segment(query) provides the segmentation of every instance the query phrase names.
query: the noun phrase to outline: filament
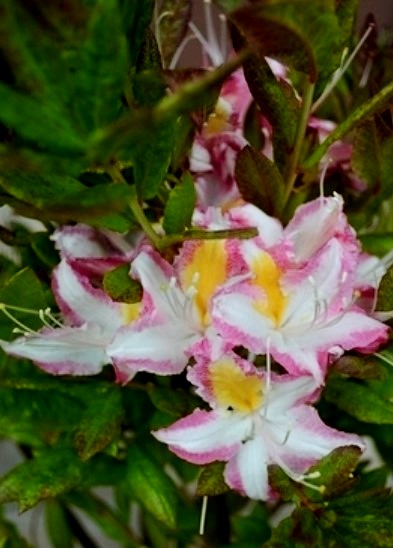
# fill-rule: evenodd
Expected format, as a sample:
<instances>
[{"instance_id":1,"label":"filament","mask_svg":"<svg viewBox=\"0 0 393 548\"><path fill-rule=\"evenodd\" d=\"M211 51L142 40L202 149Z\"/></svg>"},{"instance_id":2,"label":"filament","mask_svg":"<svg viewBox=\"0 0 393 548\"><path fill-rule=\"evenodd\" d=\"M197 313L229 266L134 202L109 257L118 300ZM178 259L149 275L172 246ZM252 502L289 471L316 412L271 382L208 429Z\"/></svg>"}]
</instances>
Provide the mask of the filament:
<instances>
[{"instance_id":1,"label":"filament","mask_svg":"<svg viewBox=\"0 0 393 548\"><path fill-rule=\"evenodd\" d=\"M208 496L203 496L202 503L201 514L200 518L199 533L200 535L204 535L205 526L207 510L208 500Z\"/></svg>"}]
</instances>

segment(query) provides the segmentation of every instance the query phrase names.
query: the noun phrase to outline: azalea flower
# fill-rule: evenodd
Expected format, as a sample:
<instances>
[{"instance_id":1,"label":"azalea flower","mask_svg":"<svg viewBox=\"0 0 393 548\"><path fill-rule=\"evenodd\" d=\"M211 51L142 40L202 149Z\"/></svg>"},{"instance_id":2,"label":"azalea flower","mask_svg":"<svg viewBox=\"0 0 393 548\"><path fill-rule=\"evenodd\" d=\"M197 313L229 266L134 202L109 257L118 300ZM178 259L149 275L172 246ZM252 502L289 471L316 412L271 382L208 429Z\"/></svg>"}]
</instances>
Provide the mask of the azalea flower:
<instances>
[{"instance_id":1,"label":"azalea flower","mask_svg":"<svg viewBox=\"0 0 393 548\"><path fill-rule=\"evenodd\" d=\"M108 271L122 264L128 263L134 258L144 242L145 238L142 232L124 235L104 229L97 229L88 225L80 224L75 225L62 226L55 230L51 238L55 243L56 249L60 252L60 256L68 261L75 270L89 277L96 276L102 277Z\"/></svg>"},{"instance_id":2,"label":"azalea flower","mask_svg":"<svg viewBox=\"0 0 393 548\"><path fill-rule=\"evenodd\" d=\"M249 362L229 354L216 361L200 363L189 369L188 378L197 388L197 393L209 403L211 410L195 409L192 414L179 420L167 428L152 433L158 440L168 444L170 450L183 459L201 466L218 460L227 462L224 473L225 482L232 488L253 499L267 500L273 495L268 485L268 465L277 464L295 481L306 482L305 471L334 449L341 446L354 445L365 448L358 436L337 431L325 425L310 404L316 400L318 391L314 380L308 376L293 377L288 375L271 377L257 369Z\"/></svg>"},{"instance_id":3,"label":"azalea flower","mask_svg":"<svg viewBox=\"0 0 393 548\"><path fill-rule=\"evenodd\" d=\"M267 248L261 244L261 239L243 242L241 252L250 272L249 279L228 280L213 298L212 313L213 325L223 338L234 345L240 345L257 354L269 353L292 374L311 374L319 384L323 383L326 369L332 355L341 350L358 349L368 352L372 351L387 338L387 327L369 316L357 305L356 271L360 255L359 247L354 234L341 211L341 201L338 197L311 202L300 208L289 225L283 230L282 237L277 243Z\"/></svg>"},{"instance_id":4,"label":"azalea flower","mask_svg":"<svg viewBox=\"0 0 393 548\"><path fill-rule=\"evenodd\" d=\"M73 268L70 262L64 258L55 270L53 276L53 291L65 322L63 323L49 313L41 315L46 324L38 333L27 329L25 334L11 342L0 341L1 347L9 354L30 359L47 372L58 375L68 374L75 375L91 375L99 373L104 365L111 363L106 350L118 329L123 325L134 321L139 311L139 304L128 304L115 302L101 289L93 286L90 279Z\"/></svg>"},{"instance_id":5,"label":"azalea flower","mask_svg":"<svg viewBox=\"0 0 393 548\"><path fill-rule=\"evenodd\" d=\"M246 110L250 104L252 99L250 92L244 78L243 72L239 69L229 77L223 85L219 98L213 111L209 116L201 131L197 134L190 153L190 170L195 176L199 207L218 206L224 206L241 198L235 179L235 165L238 152L247 145L247 141L244 137L242 129Z\"/></svg>"},{"instance_id":6,"label":"azalea flower","mask_svg":"<svg viewBox=\"0 0 393 548\"><path fill-rule=\"evenodd\" d=\"M131 276L139 280L144 290L142 311L138 320L134 323L120 329L109 347L108 352L116 367L118 379L125 382L134 375L136 371L148 371L160 374L176 374L183 370L194 351L199 352L199 345L207 338L207 345L212 348L219 354L226 344L211 327L210 305L212 296L227 279L242 272L244 265L239 254L237 241L231 240L205 240L184 243L173 265L169 264L152 249L145 248L132 263Z\"/></svg>"}]
</instances>

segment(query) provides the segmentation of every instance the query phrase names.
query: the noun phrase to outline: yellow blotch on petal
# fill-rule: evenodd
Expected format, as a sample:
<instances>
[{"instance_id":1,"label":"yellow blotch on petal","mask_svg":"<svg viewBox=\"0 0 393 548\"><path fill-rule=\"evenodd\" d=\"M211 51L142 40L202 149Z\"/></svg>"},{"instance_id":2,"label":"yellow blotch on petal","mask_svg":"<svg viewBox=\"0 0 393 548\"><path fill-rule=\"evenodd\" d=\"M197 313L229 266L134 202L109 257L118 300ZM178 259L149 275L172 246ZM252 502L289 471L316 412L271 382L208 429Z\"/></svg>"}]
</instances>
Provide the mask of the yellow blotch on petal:
<instances>
[{"instance_id":1,"label":"yellow blotch on petal","mask_svg":"<svg viewBox=\"0 0 393 548\"><path fill-rule=\"evenodd\" d=\"M219 98L216 104L214 111L209 116L206 124L204 128L204 136L208 137L230 130L231 126L229 122L232 109L231 105L223 98Z\"/></svg>"},{"instance_id":2,"label":"yellow blotch on petal","mask_svg":"<svg viewBox=\"0 0 393 548\"><path fill-rule=\"evenodd\" d=\"M197 292L195 298L195 302L199 312L201 321L206 326L210 324L210 316L208 312L211 299L218 286L222 284L227 278L227 253L224 240L203 240L195 249L191 260L183 270L180 275L182 288L186 291L190 286L195 285Z\"/></svg>"},{"instance_id":3,"label":"yellow blotch on petal","mask_svg":"<svg viewBox=\"0 0 393 548\"><path fill-rule=\"evenodd\" d=\"M214 395L220 407L229 408L239 412L250 413L261 407L263 400L263 381L256 374L246 375L236 363L229 359L215 362L209 367L211 383Z\"/></svg>"},{"instance_id":4,"label":"yellow blotch on petal","mask_svg":"<svg viewBox=\"0 0 393 548\"><path fill-rule=\"evenodd\" d=\"M138 318L141 308L141 304L142 303L139 302L135 303L123 303L121 306L121 310L123 322L124 325L127 325L133 322Z\"/></svg>"},{"instance_id":5,"label":"yellow blotch on petal","mask_svg":"<svg viewBox=\"0 0 393 548\"><path fill-rule=\"evenodd\" d=\"M269 254L265 252L261 252L251 265L251 269L254 275L253 284L262 289L264 296L254 302L254 306L259 313L270 318L276 327L280 325L287 303L287 298L282 292L280 284L281 271Z\"/></svg>"}]
</instances>

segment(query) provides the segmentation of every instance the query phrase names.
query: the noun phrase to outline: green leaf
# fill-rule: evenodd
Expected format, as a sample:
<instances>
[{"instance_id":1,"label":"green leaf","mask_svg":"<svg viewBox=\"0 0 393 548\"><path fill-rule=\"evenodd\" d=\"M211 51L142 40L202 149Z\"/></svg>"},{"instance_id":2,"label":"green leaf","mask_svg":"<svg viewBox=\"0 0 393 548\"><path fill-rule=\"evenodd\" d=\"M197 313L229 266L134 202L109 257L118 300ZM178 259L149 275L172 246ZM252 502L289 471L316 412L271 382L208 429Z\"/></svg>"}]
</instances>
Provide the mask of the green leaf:
<instances>
[{"instance_id":1,"label":"green leaf","mask_svg":"<svg viewBox=\"0 0 393 548\"><path fill-rule=\"evenodd\" d=\"M377 255L382 256L390 252L393 247L393 232L383 232L385 233L371 234L362 234L358 236L362 244L362 248L369 253Z\"/></svg>"},{"instance_id":2,"label":"green leaf","mask_svg":"<svg viewBox=\"0 0 393 548\"><path fill-rule=\"evenodd\" d=\"M235 546L247 548L260 548L263 544L270 536L271 532L271 528L268 521L269 515L266 507L260 503L256 503L252 511L246 515L233 515L231 521L236 541Z\"/></svg>"},{"instance_id":3,"label":"green leaf","mask_svg":"<svg viewBox=\"0 0 393 548\"><path fill-rule=\"evenodd\" d=\"M3 286L0 290L0 303L32 310L33 313L24 312L23 310L17 310L9 309L12 315L29 328L33 329L37 329L43 325L38 314L39 310L46 308L48 303L45 295L43 286L32 270L28 267L14 274ZM15 326L2 310L0 310L0 338L9 339Z\"/></svg>"},{"instance_id":4,"label":"green leaf","mask_svg":"<svg viewBox=\"0 0 393 548\"><path fill-rule=\"evenodd\" d=\"M244 74L251 92L261 112L268 120L272 126L274 155L275 161L279 168L283 169L286 161L286 157L292 150L294 143L298 117L300 111L299 102L291 85L283 80L277 80L265 59L261 58L256 55L251 55L244 63ZM237 49L244 47L244 40L234 32L235 45ZM259 117L258 115L259 131L261 131Z\"/></svg>"},{"instance_id":5,"label":"green leaf","mask_svg":"<svg viewBox=\"0 0 393 548\"><path fill-rule=\"evenodd\" d=\"M148 394L154 406L159 410L174 418L181 418L191 411L191 397L183 390L170 387L160 386L151 384L153 385L149 385Z\"/></svg>"},{"instance_id":6,"label":"green leaf","mask_svg":"<svg viewBox=\"0 0 393 548\"><path fill-rule=\"evenodd\" d=\"M176 513L177 499L175 486L163 470L161 466L155 461L134 442L129 449L127 460L128 464L127 477L127 481L130 489L133 495L146 510L150 513L161 523L166 527L170 529L175 529L177 522Z\"/></svg>"},{"instance_id":7,"label":"green leaf","mask_svg":"<svg viewBox=\"0 0 393 548\"><path fill-rule=\"evenodd\" d=\"M375 307L377 311L389 311L393 310L393 267L390 267L383 277L379 285L377 302Z\"/></svg>"},{"instance_id":8,"label":"green leaf","mask_svg":"<svg viewBox=\"0 0 393 548\"><path fill-rule=\"evenodd\" d=\"M372 356L364 356L364 357L349 355L349 354L341 357L331 365L331 369L345 375L359 379L382 379L387 378L387 373L385 368L381 364L379 360Z\"/></svg>"},{"instance_id":9,"label":"green leaf","mask_svg":"<svg viewBox=\"0 0 393 548\"><path fill-rule=\"evenodd\" d=\"M57 496L83 483L85 471L84 463L69 449L62 447L61 448L44 451L40 456L16 466L0 480L0 502L7 502L17 501L21 512L36 505L40 500Z\"/></svg>"},{"instance_id":10,"label":"green leaf","mask_svg":"<svg viewBox=\"0 0 393 548\"><path fill-rule=\"evenodd\" d=\"M318 548L325 546L322 532L318 526L317 520L314 514L310 509L301 507L296 509L290 516L281 521L277 527L273 529L271 539L263 545L266 548L302 548L308 546ZM332 545L332 547L339 548L338 546Z\"/></svg>"},{"instance_id":11,"label":"green leaf","mask_svg":"<svg viewBox=\"0 0 393 548\"><path fill-rule=\"evenodd\" d=\"M0 186L10 194L23 203L31 205L38 209L37 216L48 220L55 220L65 223L72 220L88 222L93 219L106 218L108 211L113 212L124 210L130 197L130 189L128 185L111 183L98 185L92 188L88 188L75 178L56 174L46 175L17 171L4 174L0 179Z\"/></svg>"},{"instance_id":12,"label":"green leaf","mask_svg":"<svg viewBox=\"0 0 393 548\"><path fill-rule=\"evenodd\" d=\"M104 290L111 298L113 300L117 302L130 303L136 303L141 301L143 292L140 283L132 279L129 274L130 268L130 264L123 264L104 274L103 283Z\"/></svg>"},{"instance_id":13,"label":"green leaf","mask_svg":"<svg viewBox=\"0 0 393 548\"><path fill-rule=\"evenodd\" d=\"M335 2L328 0L312 3L307 0L284 1L272 0L248 4L229 13L229 17L245 38L253 51L257 51L260 56L269 56L277 58L285 64L297 70L308 74L311 82L316 82L318 77L323 79L330 75L339 64L338 47L339 28L335 12Z\"/></svg>"},{"instance_id":14,"label":"green leaf","mask_svg":"<svg viewBox=\"0 0 393 548\"><path fill-rule=\"evenodd\" d=\"M315 485L321 486L323 497L330 498L338 495L350 489L354 482L353 473L361 456L361 449L356 446L347 446L334 449L330 454L320 460L317 464L313 466L307 471L307 475L315 475L319 474L318 477L311 479L310 482ZM314 490L307 489L310 498L314 498L321 499L321 494L316 495Z\"/></svg>"},{"instance_id":15,"label":"green leaf","mask_svg":"<svg viewBox=\"0 0 393 548\"><path fill-rule=\"evenodd\" d=\"M48 500L46 503L45 508L46 527L51 544L59 548L73 548L73 540L64 506L56 500Z\"/></svg>"},{"instance_id":16,"label":"green leaf","mask_svg":"<svg viewBox=\"0 0 393 548\"><path fill-rule=\"evenodd\" d=\"M214 462L202 468L198 481L196 492L197 495L202 496L213 496L220 495L229 491L230 489L224 480L223 473L224 473L225 463L221 462Z\"/></svg>"},{"instance_id":17,"label":"green leaf","mask_svg":"<svg viewBox=\"0 0 393 548\"><path fill-rule=\"evenodd\" d=\"M381 175L380 170L380 161L381 145L374 119L369 119L356 128L354 135L353 142L354 149L351 159L352 168L357 176L368 185L368 188L375 191L379 188Z\"/></svg>"},{"instance_id":18,"label":"green leaf","mask_svg":"<svg viewBox=\"0 0 393 548\"><path fill-rule=\"evenodd\" d=\"M356 22L356 18L358 9L358 0L336 0L336 11L337 19L341 30L342 44L350 44L350 40L353 32L354 32L354 26Z\"/></svg>"},{"instance_id":19,"label":"green leaf","mask_svg":"<svg viewBox=\"0 0 393 548\"><path fill-rule=\"evenodd\" d=\"M189 23L191 16L191 10L192 4L187 0L164 0L161 2L157 21L157 37L161 53L165 67L169 67L175 53L181 43L187 32Z\"/></svg>"},{"instance_id":20,"label":"green leaf","mask_svg":"<svg viewBox=\"0 0 393 548\"><path fill-rule=\"evenodd\" d=\"M60 112L58 108L51 104L42 104L33 98L11 89L0 82L0 103L3 107L0 111L0 119L3 124L17 132L19 135L31 143L56 154L62 154L72 156L77 156L83 153L85 146L83 140L75 131L69 123L64 113ZM52 137L56 135L55 139Z\"/></svg>"},{"instance_id":21,"label":"green leaf","mask_svg":"<svg viewBox=\"0 0 393 548\"><path fill-rule=\"evenodd\" d=\"M33 250L37 256L42 262L44 264L51 269L56 266L59 262L59 255L55 248L53 241L50 240L50 235L46 232L37 232L30 235L30 244Z\"/></svg>"},{"instance_id":22,"label":"green leaf","mask_svg":"<svg viewBox=\"0 0 393 548\"><path fill-rule=\"evenodd\" d=\"M39 448L43 443L50 444L56 441L61 433L75 429L79 422L80 413L83 408L82 404L69 395L60 392L54 389L36 390L25 388L12 389L8 388L0 388L0 435ZM24 385L23 380L19 383L14 383Z\"/></svg>"},{"instance_id":23,"label":"green leaf","mask_svg":"<svg viewBox=\"0 0 393 548\"><path fill-rule=\"evenodd\" d=\"M77 119L81 121L85 130L89 132L106 125L113 121L118 115L120 108L120 101L124 88L128 66L127 45L122 26L117 0L96 0L86 30L86 38L74 57L73 100L72 107Z\"/></svg>"},{"instance_id":24,"label":"green leaf","mask_svg":"<svg viewBox=\"0 0 393 548\"><path fill-rule=\"evenodd\" d=\"M284 182L275 164L262 154L257 152L248 145L238 153L236 162L235 175L240 192L245 200L252 203L270 215L277 216L282 212L284 191Z\"/></svg>"},{"instance_id":25,"label":"green leaf","mask_svg":"<svg viewBox=\"0 0 393 548\"><path fill-rule=\"evenodd\" d=\"M349 380L335 379L331 378L327 384L324 392L324 396L327 400L354 417L359 420L367 423L384 424L393 424L392 382L382 381L376 381L367 383L362 383ZM386 395L382 395L377 391L385 385L388 392Z\"/></svg>"},{"instance_id":26,"label":"green leaf","mask_svg":"<svg viewBox=\"0 0 393 548\"><path fill-rule=\"evenodd\" d=\"M134 68L145 34L146 30L151 23L153 14L154 4L155 4L154 0L144 0L142 3L135 0L119 0L121 16L125 33L128 40L128 45L130 61L130 65Z\"/></svg>"},{"instance_id":27,"label":"green leaf","mask_svg":"<svg viewBox=\"0 0 393 548\"><path fill-rule=\"evenodd\" d=\"M101 529L105 536L118 542L122 546L130 548L139 546L132 532L114 510L102 500L90 493L85 493L81 491L74 493L69 493L63 498L70 504L81 510Z\"/></svg>"},{"instance_id":28,"label":"green leaf","mask_svg":"<svg viewBox=\"0 0 393 548\"><path fill-rule=\"evenodd\" d=\"M145 199L153 198L157 194L159 187L163 182L170 164L176 124L176 121L168 121L164 123L157 124L151 128L149 132L145 131L136 138L129 150L133 163L134 177L139 197Z\"/></svg>"},{"instance_id":29,"label":"green leaf","mask_svg":"<svg viewBox=\"0 0 393 548\"><path fill-rule=\"evenodd\" d=\"M169 234L182 233L184 229L190 226L196 201L196 191L191 173L185 172L179 185L175 186L170 193L168 200L165 206L164 214L163 227L166 233Z\"/></svg>"},{"instance_id":30,"label":"green leaf","mask_svg":"<svg viewBox=\"0 0 393 548\"><path fill-rule=\"evenodd\" d=\"M303 164L302 168L306 170L317 164L324 156L332 144L343 137L354 128L361 124L366 120L370 118L376 113L386 108L389 100L393 95L393 82L390 82L376 94L353 110L350 115L333 130L330 134L312 153ZM386 150L385 171L384 176L388 178L388 164L389 166L388 152L391 146L390 142Z\"/></svg>"},{"instance_id":31,"label":"green leaf","mask_svg":"<svg viewBox=\"0 0 393 548\"><path fill-rule=\"evenodd\" d=\"M331 509L335 511L336 519L332 526L331 534L335 536L337 544L333 545L338 547L344 545L352 548L356 548L360 546L375 546L388 548L392 545L393 537L391 525L393 517L393 499L388 489L372 489L353 496L342 497L331 502Z\"/></svg>"},{"instance_id":32,"label":"green leaf","mask_svg":"<svg viewBox=\"0 0 393 548\"><path fill-rule=\"evenodd\" d=\"M28 543L26 539L21 536L16 526L12 522L5 520L0 517L0 548L32 548L32 545Z\"/></svg>"},{"instance_id":33,"label":"green leaf","mask_svg":"<svg viewBox=\"0 0 393 548\"><path fill-rule=\"evenodd\" d=\"M119 433L123 414L122 400L119 388L108 388L95 389L91 394L86 407L80 418L80 423L75 435L74 443L80 458L84 461L89 459L98 452L105 448Z\"/></svg>"},{"instance_id":34,"label":"green leaf","mask_svg":"<svg viewBox=\"0 0 393 548\"><path fill-rule=\"evenodd\" d=\"M137 60L136 72L132 79L132 87L134 99L139 106L154 107L166 94L166 84L161 67L161 60L155 36L150 29L146 29L145 36Z\"/></svg>"}]
</instances>

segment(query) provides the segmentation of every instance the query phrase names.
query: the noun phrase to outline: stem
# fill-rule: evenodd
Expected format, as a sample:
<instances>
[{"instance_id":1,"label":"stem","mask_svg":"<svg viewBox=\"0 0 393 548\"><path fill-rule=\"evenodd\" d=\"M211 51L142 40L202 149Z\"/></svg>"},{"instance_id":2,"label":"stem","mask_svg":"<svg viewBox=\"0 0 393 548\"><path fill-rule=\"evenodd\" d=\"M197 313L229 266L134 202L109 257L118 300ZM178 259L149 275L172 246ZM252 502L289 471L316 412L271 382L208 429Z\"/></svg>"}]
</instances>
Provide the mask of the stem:
<instances>
[{"instance_id":1,"label":"stem","mask_svg":"<svg viewBox=\"0 0 393 548\"><path fill-rule=\"evenodd\" d=\"M304 88L302 108L298 122L293 152L290 157L286 172L286 189L284 199L284 204L287 203L293 188L297 175L297 170L301 151L303 144L312 105L312 101L314 92L315 84L311 82L308 78L305 83Z\"/></svg>"},{"instance_id":2,"label":"stem","mask_svg":"<svg viewBox=\"0 0 393 548\"><path fill-rule=\"evenodd\" d=\"M159 243L159 248L163 249L172 245L180 243L189 240L211 240L235 238L238 239L249 239L258 236L258 230L253 227L248 228L210 231L198 229L189 229L183 234L173 234L162 237Z\"/></svg>"},{"instance_id":3,"label":"stem","mask_svg":"<svg viewBox=\"0 0 393 548\"><path fill-rule=\"evenodd\" d=\"M160 248L160 237L155 231L147 218L144 213L142 208L139 203L136 191L135 186L130 186L131 196L129 205L132 212L135 218L147 236L150 240L153 246L158 249ZM114 166L110 166L107 170L110 175L115 183L127 184L121 172L118 168Z\"/></svg>"},{"instance_id":4,"label":"stem","mask_svg":"<svg viewBox=\"0 0 393 548\"><path fill-rule=\"evenodd\" d=\"M250 50L242 50L237 56L213 71L210 71L204 76L195 81L184 84L179 92L165 97L156 107L153 113L159 121L163 119L168 115L173 116L181 114L183 112L188 112L191 104L195 101L200 102L200 95L206 93L206 90L216 85L227 77L239 67L241 66L250 54Z\"/></svg>"},{"instance_id":5,"label":"stem","mask_svg":"<svg viewBox=\"0 0 393 548\"><path fill-rule=\"evenodd\" d=\"M393 81L392 81L370 99L361 105L352 112L347 119L342 122L312 153L301 166L304 170L310 169L320 161L334 142L340 139L353 128L358 124L367 118L371 117L375 113L382 108L387 101L393 96Z\"/></svg>"}]
</instances>

